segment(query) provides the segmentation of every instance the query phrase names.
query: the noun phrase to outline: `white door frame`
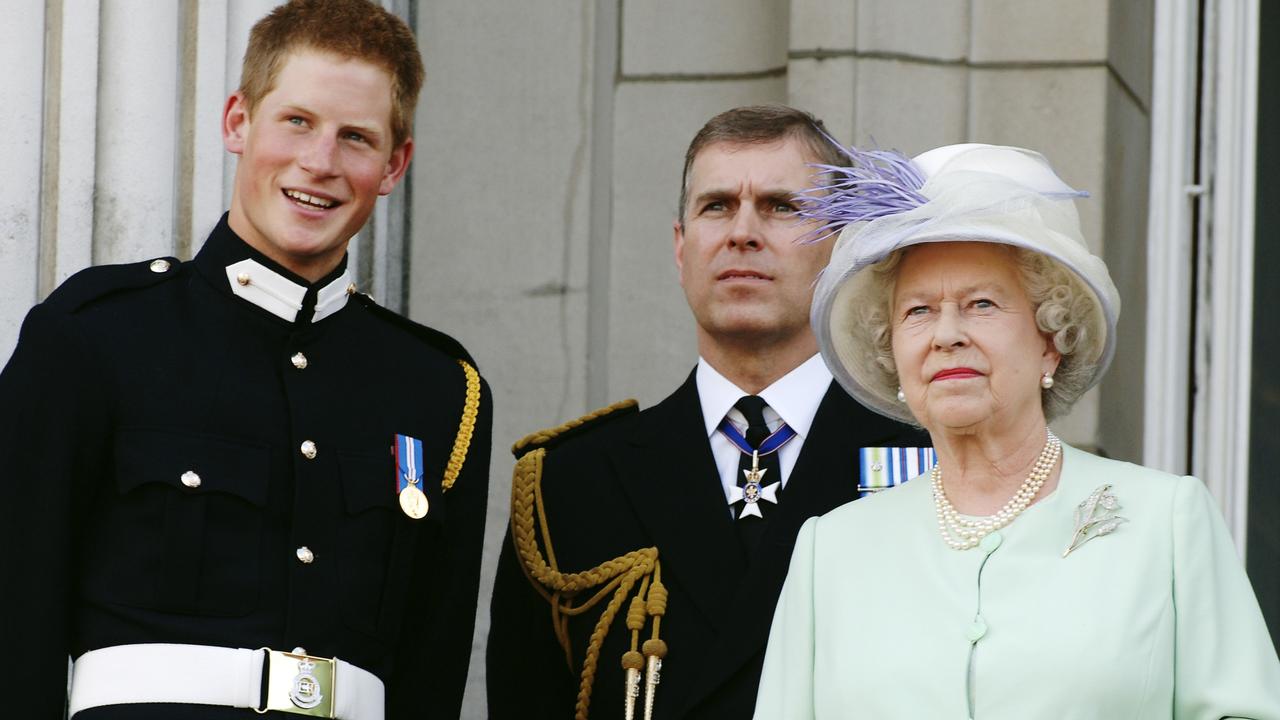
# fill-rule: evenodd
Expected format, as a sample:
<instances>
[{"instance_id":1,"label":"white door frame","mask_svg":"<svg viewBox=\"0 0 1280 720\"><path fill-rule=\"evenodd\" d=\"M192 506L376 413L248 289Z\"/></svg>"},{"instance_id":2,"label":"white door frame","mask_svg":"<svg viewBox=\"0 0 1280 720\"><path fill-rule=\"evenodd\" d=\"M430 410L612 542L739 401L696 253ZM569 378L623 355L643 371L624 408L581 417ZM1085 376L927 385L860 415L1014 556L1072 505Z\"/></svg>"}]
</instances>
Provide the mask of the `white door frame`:
<instances>
[{"instance_id":1,"label":"white door frame","mask_svg":"<svg viewBox=\"0 0 1280 720\"><path fill-rule=\"evenodd\" d=\"M1246 535L1251 364L1259 0L1207 0L1202 30L1195 0L1157 0L1155 8L1150 206L1148 248L1148 302L1144 428L1144 464L1177 473L1191 472L1202 478L1220 504L1238 550L1243 554ZM1202 88L1196 89L1197 51L1202 36L1205 45ZM1200 173L1196 176L1196 105L1203 113L1199 139ZM1197 286L1192 294L1193 266Z\"/></svg>"}]
</instances>

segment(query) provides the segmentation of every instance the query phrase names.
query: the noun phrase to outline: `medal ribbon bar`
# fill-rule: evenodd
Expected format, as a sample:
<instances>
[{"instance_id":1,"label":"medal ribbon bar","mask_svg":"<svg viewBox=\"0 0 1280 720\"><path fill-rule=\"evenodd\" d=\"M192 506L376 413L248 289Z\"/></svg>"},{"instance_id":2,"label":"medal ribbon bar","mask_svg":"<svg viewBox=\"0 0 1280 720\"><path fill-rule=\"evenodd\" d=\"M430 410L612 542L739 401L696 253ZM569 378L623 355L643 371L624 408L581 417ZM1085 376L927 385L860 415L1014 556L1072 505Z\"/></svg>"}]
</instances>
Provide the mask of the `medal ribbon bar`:
<instances>
[{"instance_id":1,"label":"medal ribbon bar","mask_svg":"<svg viewBox=\"0 0 1280 720\"><path fill-rule=\"evenodd\" d=\"M860 497L899 485L912 478L927 472L936 464L936 456L932 447L862 447L860 451L860 482L857 488Z\"/></svg>"}]
</instances>

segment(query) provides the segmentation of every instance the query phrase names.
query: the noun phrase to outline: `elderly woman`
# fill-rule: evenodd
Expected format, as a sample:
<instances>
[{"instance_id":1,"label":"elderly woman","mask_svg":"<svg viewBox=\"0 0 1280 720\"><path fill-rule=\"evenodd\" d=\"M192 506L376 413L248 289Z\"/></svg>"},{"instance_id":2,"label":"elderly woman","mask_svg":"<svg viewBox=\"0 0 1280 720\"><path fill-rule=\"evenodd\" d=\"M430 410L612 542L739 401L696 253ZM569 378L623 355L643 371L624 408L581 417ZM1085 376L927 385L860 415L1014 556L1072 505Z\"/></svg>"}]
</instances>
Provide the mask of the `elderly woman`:
<instances>
[{"instance_id":1,"label":"elderly woman","mask_svg":"<svg viewBox=\"0 0 1280 720\"><path fill-rule=\"evenodd\" d=\"M850 151L853 168L828 168L835 180L812 198L808 214L844 231L817 287L812 316L824 358L844 388L872 410L928 429L938 461L927 475L811 520L802 528L772 628L756 710L756 718L974 718L982 720L1041 718L1280 718L1280 668L1257 604L1213 500L1201 482L1098 457L1063 444L1046 425L1100 379L1112 356L1119 299L1105 267L1083 244L1072 198L1080 196L1057 177L1040 154L1016 148L964 144L936 149L911 160L896 154Z\"/></svg>"}]
</instances>

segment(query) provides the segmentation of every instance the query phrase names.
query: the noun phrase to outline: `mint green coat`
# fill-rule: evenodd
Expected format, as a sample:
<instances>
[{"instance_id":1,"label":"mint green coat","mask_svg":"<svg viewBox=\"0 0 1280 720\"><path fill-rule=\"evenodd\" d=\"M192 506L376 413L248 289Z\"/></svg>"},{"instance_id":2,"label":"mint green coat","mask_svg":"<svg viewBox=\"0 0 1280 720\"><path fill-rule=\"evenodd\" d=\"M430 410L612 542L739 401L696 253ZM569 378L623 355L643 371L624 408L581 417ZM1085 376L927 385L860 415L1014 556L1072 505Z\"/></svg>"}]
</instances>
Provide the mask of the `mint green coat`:
<instances>
[{"instance_id":1,"label":"mint green coat","mask_svg":"<svg viewBox=\"0 0 1280 720\"><path fill-rule=\"evenodd\" d=\"M921 478L807 521L800 533L770 635L755 717L770 720L845 718L936 720L1203 719L1231 717L1280 720L1280 666L1250 585L1214 502L1199 479L1169 475L1065 447L1059 487L978 548L956 552L939 535L928 478ZM1074 533L1076 506L1105 482L1121 505L1115 513L1128 519L1112 534L1096 537L1062 557Z\"/></svg>"}]
</instances>

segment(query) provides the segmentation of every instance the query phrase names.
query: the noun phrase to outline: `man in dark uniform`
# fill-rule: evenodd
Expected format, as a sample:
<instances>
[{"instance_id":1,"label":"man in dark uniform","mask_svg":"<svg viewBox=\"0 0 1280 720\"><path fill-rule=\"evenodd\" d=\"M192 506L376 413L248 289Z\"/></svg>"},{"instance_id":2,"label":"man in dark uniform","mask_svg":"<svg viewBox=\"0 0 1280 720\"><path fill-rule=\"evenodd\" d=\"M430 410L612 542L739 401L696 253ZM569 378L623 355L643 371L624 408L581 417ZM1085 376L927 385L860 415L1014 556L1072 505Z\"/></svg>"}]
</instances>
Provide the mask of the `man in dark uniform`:
<instances>
[{"instance_id":1,"label":"man in dark uniform","mask_svg":"<svg viewBox=\"0 0 1280 720\"><path fill-rule=\"evenodd\" d=\"M193 261L165 258L80 272L29 313L14 355L0 376L0 646L0 674L8 686L0 716L26 720L61 719L67 698L67 655L75 659L69 703L76 720L243 718L305 714L353 719L458 717L470 648L485 508L491 417L490 395L465 350L449 337L380 308L353 286L345 255L348 241L403 176L412 155L411 119L424 73L415 40L403 22L367 0L294 0L260 21L252 31L240 88L224 105L224 145L239 157L231 206Z\"/></svg>"},{"instance_id":2,"label":"man in dark uniform","mask_svg":"<svg viewBox=\"0 0 1280 720\"><path fill-rule=\"evenodd\" d=\"M769 628L798 528L805 520L889 483L882 462L861 472L860 461L888 447L925 446L924 435L863 409L837 386L819 356L808 318L814 280L830 256L832 240L802 242L813 227L798 218L796 194L814 185L813 163L846 164L817 119L797 110L774 106L733 109L710 120L687 151L674 247L680 281L697 324L699 362L684 384L658 406L637 413L634 403L621 403L563 426L529 436L517 444L511 524L495 583L487 659L490 718L750 718ZM850 572L856 572L857 555L876 548L850 548Z\"/></svg>"}]
</instances>

